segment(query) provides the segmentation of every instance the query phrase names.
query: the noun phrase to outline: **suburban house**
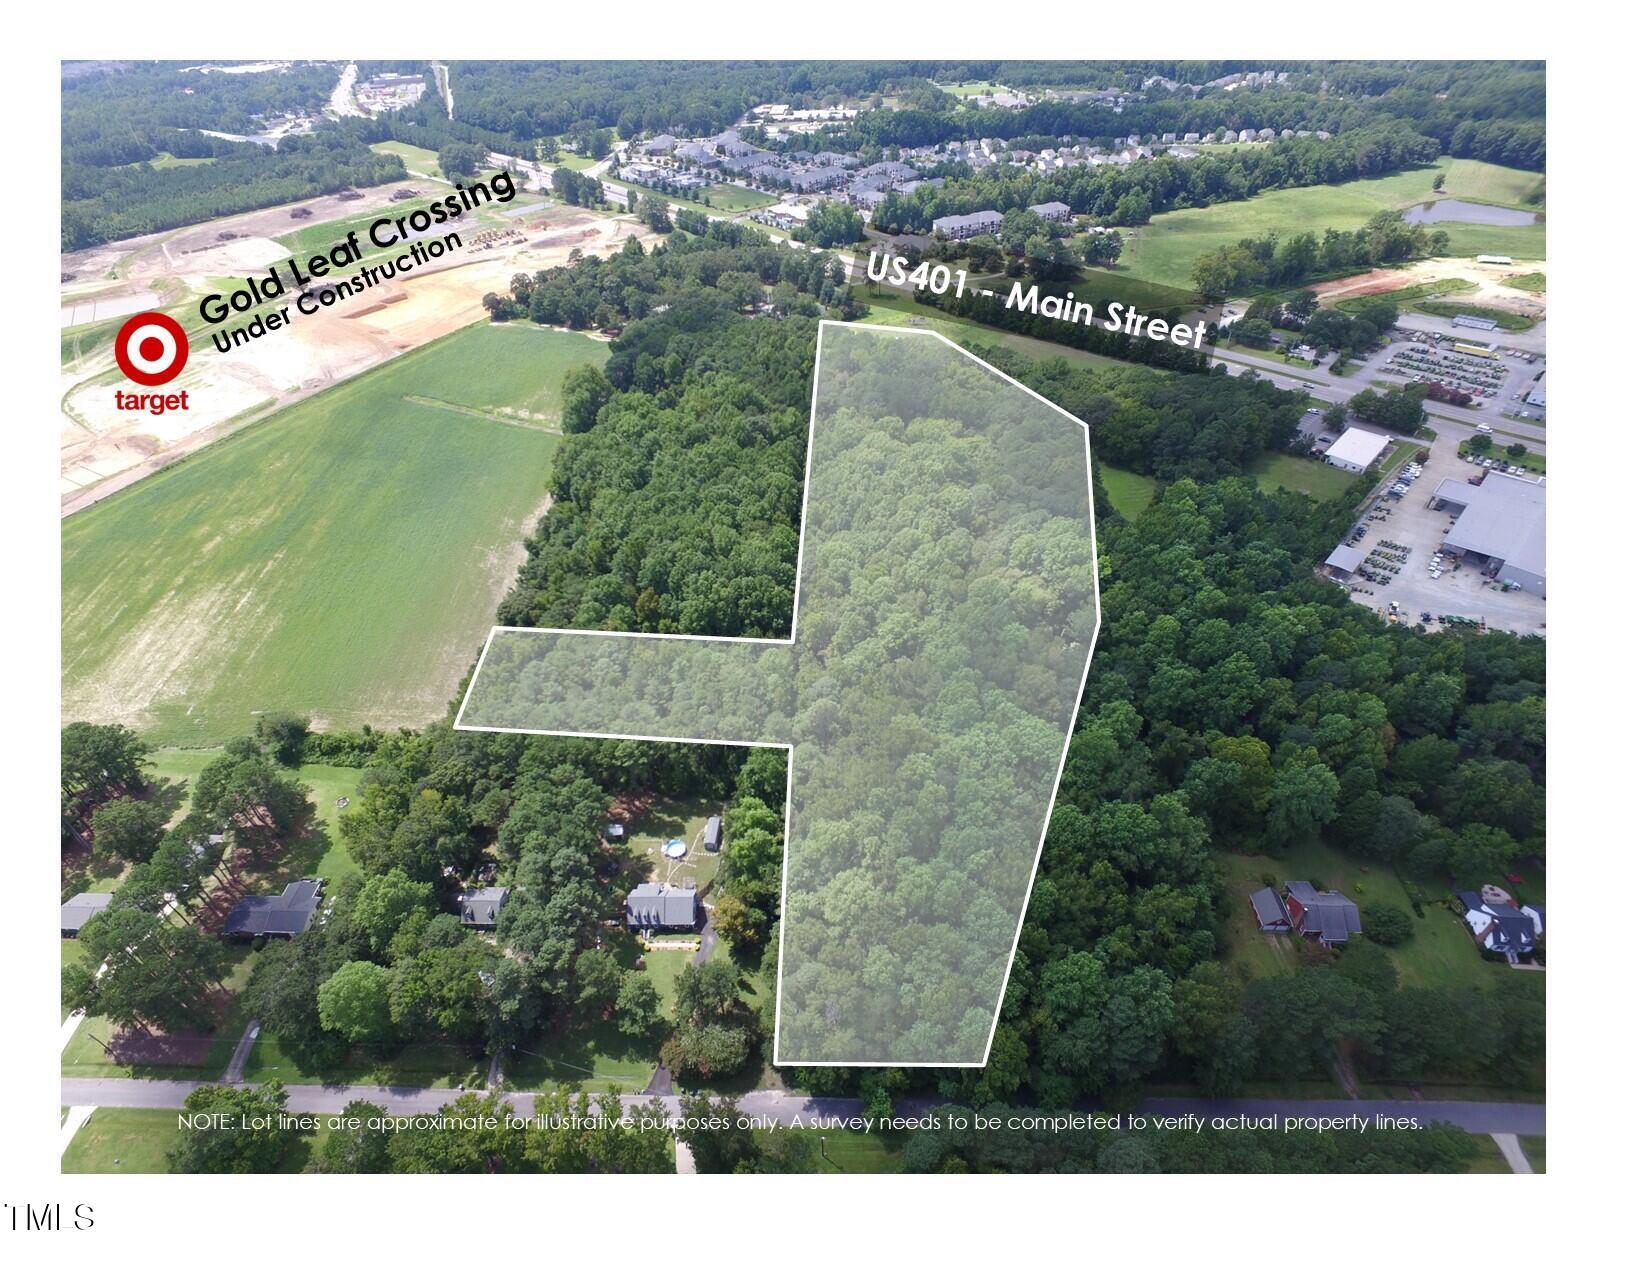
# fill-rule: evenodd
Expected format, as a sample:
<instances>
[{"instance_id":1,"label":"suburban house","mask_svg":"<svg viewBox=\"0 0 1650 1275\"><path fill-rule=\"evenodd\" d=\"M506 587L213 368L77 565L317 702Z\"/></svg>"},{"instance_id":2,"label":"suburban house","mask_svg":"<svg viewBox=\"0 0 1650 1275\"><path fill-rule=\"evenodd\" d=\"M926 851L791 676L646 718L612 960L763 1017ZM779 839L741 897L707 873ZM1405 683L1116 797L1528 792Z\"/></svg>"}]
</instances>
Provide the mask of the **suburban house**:
<instances>
[{"instance_id":1,"label":"suburban house","mask_svg":"<svg viewBox=\"0 0 1650 1275\"><path fill-rule=\"evenodd\" d=\"M108 907L113 897L111 893L78 893L60 906L60 932L62 938L74 938L87 921Z\"/></svg>"},{"instance_id":2,"label":"suburban house","mask_svg":"<svg viewBox=\"0 0 1650 1275\"><path fill-rule=\"evenodd\" d=\"M1287 895L1285 906L1290 925L1297 933L1326 945L1338 945L1346 942L1351 934L1361 934L1361 922L1357 906L1339 891L1319 891L1308 881L1287 881L1285 887Z\"/></svg>"},{"instance_id":3,"label":"suburban house","mask_svg":"<svg viewBox=\"0 0 1650 1275\"><path fill-rule=\"evenodd\" d=\"M1289 917L1277 892L1271 887L1265 887L1250 895L1250 903L1258 925L1263 932L1278 933L1288 932L1291 928Z\"/></svg>"},{"instance_id":4,"label":"suburban house","mask_svg":"<svg viewBox=\"0 0 1650 1275\"><path fill-rule=\"evenodd\" d=\"M1070 219L1072 211L1069 205L1059 201L1050 202L1029 206L1029 211L1044 221L1065 221Z\"/></svg>"},{"instance_id":5,"label":"suburban house","mask_svg":"<svg viewBox=\"0 0 1650 1275\"><path fill-rule=\"evenodd\" d=\"M647 933L663 929L693 930L697 928L699 920L699 902L695 890L649 882L635 887L626 898L626 922L630 929Z\"/></svg>"},{"instance_id":6,"label":"suburban house","mask_svg":"<svg viewBox=\"0 0 1650 1275\"><path fill-rule=\"evenodd\" d=\"M1482 950L1499 954L1510 964L1519 964L1519 958L1533 953L1537 939L1544 931L1544 909L1515 907L1508 903L1487 901L1480 891L1459 891L1456 896L1464 906L1463 919Z\"/></svg>"},{"instance_id":7,"label":"suburban house","mask_svg":"<svg viewBox=\"0 0 1650 1275\"><path fill-rule=\"evenodd\" d=\"M708 852L714 853L719 851L721 847L722 831L722 821L720 815L711 815L707 821L704 830L704 849Z\"/></svg>"},{"instance_id":8,"label":"suburban house","mask_svg":"<svg viewBox=\"0 0 1650 1275\"><path fill-rule=\"evenodd\" d=\"M263 937L291 938L307 929L321 901L323 884L319 880L305 879L290 883L280 895L248 896L240 900L229 913L222 931L225 938L252 939Z\"/></svg>"},{"instance_id":9,"label":"suburban house","mask_svg":"<svg viewBox=\"0 0 1650 1275\"><path fill-rule=\"evenodd\" d=\"M457 895L456 902L459 919L464 926L481 929L491 929L496 927L499 914L511 893L508 887L483 887L462 892Z\"/></svg>"}]
</instances>

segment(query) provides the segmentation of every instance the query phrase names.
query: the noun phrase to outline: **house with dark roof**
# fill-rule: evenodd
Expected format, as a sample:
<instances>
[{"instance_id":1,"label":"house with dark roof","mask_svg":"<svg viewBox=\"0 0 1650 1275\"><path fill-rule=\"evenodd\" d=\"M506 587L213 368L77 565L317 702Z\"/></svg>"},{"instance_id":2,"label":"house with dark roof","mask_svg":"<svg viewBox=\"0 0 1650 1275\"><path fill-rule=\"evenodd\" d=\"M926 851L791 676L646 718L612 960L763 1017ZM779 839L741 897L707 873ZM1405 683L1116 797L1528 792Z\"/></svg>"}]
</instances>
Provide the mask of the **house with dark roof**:
<instances>
[{"instance_id":1,"label":"house with dark roof","mask_svg":"<svg viewBox=\"0 0 1650 1275\"><path fill-rule=\"evenodd\" d=\"M62 938L75 938L86 922L109 906L113 893L77 893L60 907L60 933Z\"/></svg>"},{"instance_id":2,"label":"house with dark roof","mask_svg":"<svg viewBox=\"0 0 1650 1275\"><path fill-rule=\"evenodd\" d=\"M1295 880L1285 882L1286 896L1285 905L1291 927L1298 933L1326 945L1344 944L1352 934L1361 934L1361 919L1356 905L1339 891L1319 891L1310 882Z\"/></svg>"},{"instance_id":3,"label":"house with dark roof","mask_svg":"<svg viewBox=\"0 0 1650 1275\"><path fill-rule=\"evenodd\" d=\"M694 930L699 924L699 901L695 890L649 882L638 886L629 893L626 902L626 922L630 929L650 933L657 930Z\"/></svg>"},{"instance_id":4,"label":"house with dark roof","mask_svg":"<svg viewBox=\"0 0 1650 1275\"><path fill-rule=\"evenodd\" d=\"M1519 964L1521 958L1534 952L1537 937L1544 931L1544 911L1537 913L1531 909L1520 909L1505 903L1487 901L1479 891L1458 891L1457 896L1464 908L1463 919L1481 950L1498 954L1510 964Z\"/></svg>"},{"instance_id":5,"label":"house with dark roof","mask_svg":"<svg viewBox=\"0 0 1650 1275\"><path fill-rule=\"evenodd\" d=\"M510 892L509 887L482 887L458 893L455 900L460 921L465 926L480 929L492 929L496 927L499 915L508 899Z\"/></svg>"},{"instance_id":6,"label":"house with dark roof","mask_svg":"<svg viewBox=\"0 0 1650 1275\"><path fill-rule=\"evenodd\" d=\"M253 939L263 937L291 938L307 929L321 901L323 884L319 880L305 879L290 883L280 895L248 896L240 900L229 913L222 931L224 937L236 939Z\"/></svg>"},{"instance_id":7,"label":"house with dark roof","mask_svg":"<svg viewBox=\"0 0 1650 1275\"><path fill-rule=\"evenodd\" d=\"M1291 928L1289 917L1276 890L1269 886L1250 894L1251 908L1260 930L1270 933L1287 933Z\"/></svg>"}]
</instances>

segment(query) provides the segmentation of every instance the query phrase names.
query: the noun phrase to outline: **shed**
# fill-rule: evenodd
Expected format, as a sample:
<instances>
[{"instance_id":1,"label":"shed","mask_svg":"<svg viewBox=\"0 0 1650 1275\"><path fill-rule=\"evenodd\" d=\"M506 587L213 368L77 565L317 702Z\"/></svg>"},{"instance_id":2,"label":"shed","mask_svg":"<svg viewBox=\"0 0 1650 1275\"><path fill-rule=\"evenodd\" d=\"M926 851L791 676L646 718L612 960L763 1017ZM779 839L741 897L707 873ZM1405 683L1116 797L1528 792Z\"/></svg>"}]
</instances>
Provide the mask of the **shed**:
<instances>
[{"instance_id":1,"label":"shed","mask_svg":"<svg viewBox=\"0 0 1650 1275\"><path fill-rule=\"evenodd\" d=\"M708 852L714 853L720 851L722 836L722 823L720 815L711 815L707 821L704 830L704 849Z\"/></svg>"},{"instance_id":2,"label":"shed","mask_svg":"<svg viewBox=\"0 0 1650 1275\"><path fill-rule=\"evenodd\" d=\"M1272 887L1265 887L1250 895L1250 903L1260 929L1267 932L1287 932L1290 928L1288 917L1280 897Z\"/></svg>"}]
</instances>

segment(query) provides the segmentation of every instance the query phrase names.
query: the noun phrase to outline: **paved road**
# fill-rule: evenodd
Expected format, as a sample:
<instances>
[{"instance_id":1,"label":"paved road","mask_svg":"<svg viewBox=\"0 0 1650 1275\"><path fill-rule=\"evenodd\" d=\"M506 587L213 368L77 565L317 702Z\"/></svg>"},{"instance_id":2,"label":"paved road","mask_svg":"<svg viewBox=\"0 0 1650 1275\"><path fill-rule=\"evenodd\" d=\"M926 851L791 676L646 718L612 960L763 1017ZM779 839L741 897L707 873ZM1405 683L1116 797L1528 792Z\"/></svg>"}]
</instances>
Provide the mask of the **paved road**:
<instances>
[{"instance_id":1,"label":"paved road","mask_svg":"<svg viewBox=\"0 0 1650 1275\"><path fill-rule=\"evenodd\" d=\"M1324 1100L1151 1098L1137 1108L1143 1114L1157 1116L1346 1118L1411 1117L1427 1123L1448 1122L1470 1133L1545 1134L1545 1106L1537 1104L1389 1100ZM351 1101L375 1102L394 1115L431 1114L460 1095L461 1090L353 1085L296 1085L287 1087L288 1109L299 1114L339 1113ZM67 1078L61 1081L61 1105L162 1109L178 1108L199 1082L150 1080ZM781 1118L820 1116L850 1118L862 1114L863 1104L856 1098L809 1097L778 1091L757 1091L741 1096L738 1107L748 1115ZM627 1110L658 1100L673 1114L680 1109L678 1096L622 1095ZM937 1099L910 1099L897 1105L901 1116L916 1116L940 1103ZM514 1091L507 1096L518 1113L530 1114L535 1094Z\"/></svg>"}]
</instances>

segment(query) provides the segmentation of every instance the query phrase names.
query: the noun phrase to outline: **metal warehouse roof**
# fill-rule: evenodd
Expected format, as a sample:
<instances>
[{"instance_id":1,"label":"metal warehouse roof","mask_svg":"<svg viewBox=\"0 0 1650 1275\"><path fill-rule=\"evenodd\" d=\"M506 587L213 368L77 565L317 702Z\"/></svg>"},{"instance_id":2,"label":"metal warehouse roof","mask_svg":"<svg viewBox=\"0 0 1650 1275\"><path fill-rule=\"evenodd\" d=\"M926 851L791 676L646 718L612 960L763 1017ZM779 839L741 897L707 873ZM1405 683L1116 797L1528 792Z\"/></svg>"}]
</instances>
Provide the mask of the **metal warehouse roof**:
<instances>
[{"instance_id":1,"label":"metal warehouse roof","mask_svg":"<svg viewBox=\"0 0 1650 1275\"><path fill-rule=\"evenodd\" d=\"M1445 538L1449 546L1498 559L1522 571L1544 577L1546 572L1546 486L1490 471L1480 487L1449 481L1440 486L1438 497L1467 506Z\"/></svg>"},{"instance_id":2,"label":"metal warehouse roof","mask_svg":"<svg viewBox=\"0 0 1650 1275\"><path fill-rule=\"evenodd\" d=\"M1350 545L1340 545L1325 558L1326 565L1342 571L1353 572L1361 565L1367 555L1367 551Z\"/></svg>"},{"instance_id":3,"label":"metal warehouse roof","mask_svg":"<svg viewBox=\"0 0 1650 1275\"><path fill-rule=\"evenodd\" d=\"M1358 428L1352 427L1346 430L1326 452L1329 458L1364 467L1374 462L1391 440L1389 436Z\"/></svg>"}]
</instances>

